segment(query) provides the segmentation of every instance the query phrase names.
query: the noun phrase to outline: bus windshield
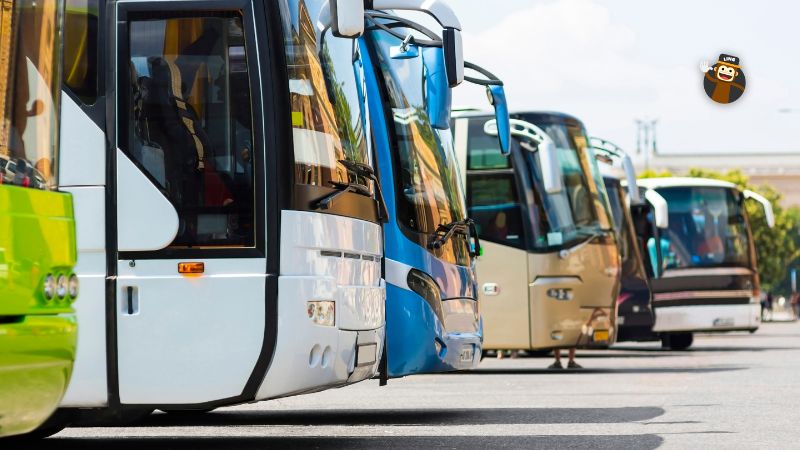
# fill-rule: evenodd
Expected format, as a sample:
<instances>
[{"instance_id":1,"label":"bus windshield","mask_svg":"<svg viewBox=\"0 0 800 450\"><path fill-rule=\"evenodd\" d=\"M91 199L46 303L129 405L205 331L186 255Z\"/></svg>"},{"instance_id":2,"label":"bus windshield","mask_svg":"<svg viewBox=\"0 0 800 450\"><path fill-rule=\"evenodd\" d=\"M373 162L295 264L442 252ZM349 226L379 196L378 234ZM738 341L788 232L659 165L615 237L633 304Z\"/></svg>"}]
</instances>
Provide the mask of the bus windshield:
<instances>
[{"instance_id":1,"label":"bus windshield","mask_svg":"<svg viewBox=\"0 0 800 450\"><path fill-rule=\"evenodd\" d=\"M562 172L563 190L556 194L545 193L542 170L538 152L525 151L525 156L528 166L527 172L531 179L534 190L536 207L533 213L534 248L541 249L561 248L601 233L603 229L599 215L606 207L593 178L592 161L593 157L587 145L587 135L579 122L555 116L550 116L543 120L531 121L547 133L557 147Z\"/></svg>"},{"instance_id":2,"label":"bus windshield","mask_svg":"<svg viewBox=\"0 0 800 450\"><path fill-rule=\"evenodd\" d=\"M750 267L750 245L746 219L742 203L733 189L718 187L671 187L658 189L658 193L662 195L668 203L669 219L669 227L661 232L661 266L663 270L682 268L733 266ZM653 243L649 241L648 245L652 260L655 260L655 249Z\"/></svg>"},{"instance_id":3,"label":"bus windshield","mask_svg":"<svg viewBox=\"0 0 800 450\"><path fill-rule=\"evenodd\" d=\"M0 11L0 111L2 118L0 125L0 183L40 189L55 188L57 169L59 95L60 91L59 53L56 40L60 33L60 2L25 0L5 0Z\"/></svg>"},{"instance_id":4,"label":"bus windshield","mask_svg":"<svg viewBox=\"0 0 800 450\"><path fill-rule=\"evenodd\" d=\"M398 220L425 247L431 234L436 232L439 226L465 219L465 204L450 130L438 130L433 128L427 114L422 55L408 59L394 59L390 57L390 48L402 44L399 39L382 31L374 31L369 34L374 49L375 61L384 90L388 121L393 124L396 175L399 179L397 200ZM463 237L458 236L448 241L436 255L449 262L466 265L470 262L468 247Z\"/></svg>"}]
</instances>

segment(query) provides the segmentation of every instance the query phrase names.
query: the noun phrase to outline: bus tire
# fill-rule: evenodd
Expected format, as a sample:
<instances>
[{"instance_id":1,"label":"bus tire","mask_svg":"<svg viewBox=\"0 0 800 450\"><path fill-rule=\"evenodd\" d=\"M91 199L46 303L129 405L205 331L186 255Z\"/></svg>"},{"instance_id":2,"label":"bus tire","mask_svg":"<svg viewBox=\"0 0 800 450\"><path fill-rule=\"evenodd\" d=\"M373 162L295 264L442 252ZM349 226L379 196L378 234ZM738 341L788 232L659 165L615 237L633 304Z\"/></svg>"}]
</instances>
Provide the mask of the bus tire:
<instances>
[{"instance_id":1,"label":"bus tire","mask_svg":"<svg viewBox=\"0 0 800 450\"><path fill-rule=\"evenodd\" d=\"M693 333L670 333L662 336L662 348L673 350L685 350L689 348L693 343Z\"/></svg>"},{"instance_id":2,"label":"bus tire","mask_svg":"<svg viewBox=\"0 0 800 450\"><path fill-rule=\"evenodd\" d=\"M120 426L129 425L140 421L150 416L155 410L151 408L123 407L122 408L82 409L77 409L74 416L73 425L83 427L99 427Z\"/></svg>"}]
</instances>

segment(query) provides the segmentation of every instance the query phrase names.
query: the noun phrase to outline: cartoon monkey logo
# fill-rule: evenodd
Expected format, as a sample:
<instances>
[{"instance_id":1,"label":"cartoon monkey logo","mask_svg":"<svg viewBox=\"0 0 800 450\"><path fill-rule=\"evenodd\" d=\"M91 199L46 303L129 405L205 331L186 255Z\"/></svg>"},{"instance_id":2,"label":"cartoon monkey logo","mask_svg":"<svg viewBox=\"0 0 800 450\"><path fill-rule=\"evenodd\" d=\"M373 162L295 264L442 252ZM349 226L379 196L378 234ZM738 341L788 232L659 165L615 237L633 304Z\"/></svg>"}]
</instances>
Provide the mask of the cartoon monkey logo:
<instances>
[{"instance_id":1,"label":"cartoon monkey logo","mask_svg":"<svg viewBox=\"0 0 800 450\"><path fill-rule=\"evenodd\" d=\"M713 66L704 63L701 69L704 73L704 89L708 96L717 103L726 104L731 103L739 99L744 92L746 83L745 75L740 65L738 57L725 54L720 54L717 63Z\"/></svg>"}]
</instances>

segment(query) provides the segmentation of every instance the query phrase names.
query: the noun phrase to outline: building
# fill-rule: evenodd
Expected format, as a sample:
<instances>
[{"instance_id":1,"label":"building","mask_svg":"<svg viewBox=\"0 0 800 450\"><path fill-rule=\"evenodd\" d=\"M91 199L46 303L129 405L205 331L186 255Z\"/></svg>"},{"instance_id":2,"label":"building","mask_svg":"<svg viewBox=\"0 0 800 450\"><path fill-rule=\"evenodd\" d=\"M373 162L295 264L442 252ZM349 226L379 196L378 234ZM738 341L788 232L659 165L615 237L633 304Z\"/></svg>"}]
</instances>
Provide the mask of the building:
<instances>
[{"instance_id":1,"label":"building","mask_svg":"<svg viewBox=\"0 0 800 450\"><path fill-rule=\"evenodd\" d=\"M637 169L641 170L647 167L657 171L667 170L677 175L686 174L690 168L699 168L723 172L738 169L748 176L753 184L758 185L768 184L783 194L781 203L784 207L793 206L800 206L800 154L786 153L745 153L725 154L721 153L693 154L682 153L674 154L666 154L657 152L649 154L647 158L640 158L637 162Z\"/></svg>"}]
</instances>

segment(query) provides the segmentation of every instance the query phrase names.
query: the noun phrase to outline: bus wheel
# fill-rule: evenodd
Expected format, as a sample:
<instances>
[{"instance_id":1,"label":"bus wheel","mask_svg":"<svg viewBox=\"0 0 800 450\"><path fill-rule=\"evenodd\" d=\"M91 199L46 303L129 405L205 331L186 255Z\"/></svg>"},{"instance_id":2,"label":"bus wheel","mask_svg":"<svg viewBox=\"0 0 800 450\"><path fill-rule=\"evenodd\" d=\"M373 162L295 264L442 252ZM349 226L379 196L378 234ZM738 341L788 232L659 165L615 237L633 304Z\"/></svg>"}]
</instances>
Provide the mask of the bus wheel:
<instances>
[{"instance_id":1,"label":"bus wheel","mask_svg":"<svg viewBox=\"0 0 800 450\"><path fill-rule=\"evenodd\" d=\"M693 340L693 333L670 333L662 336L662 348L673 350L685 350L692 346Z\"/></svg>"},{"instance_id":2,"label":"bus wheel","mask_svg":"<svg viewBox=\"0 0 800 450\"><path fill-rule=\"evenodd\" d=\"M119 409L102 408L104 409L78 409L73 420L73 425L85 427L97 427L122 426L132 424L140 421L150 416L154 410L149 408L123 407Z\"/></svg>"},{"instance_id":3,"label":"bus wheel","mask_svg":"<svg viewBox=\"0 0 800 450\"><path fill-rule=\"evenodd\" d=\"M51 417L36 429L26 434L0 438L0 443L8 443L12 444L17 443L28 443L49 437L61 431L71 424L73 416L72 412L68 410L58 409Z\"/></svg>"},{"instance_id":4,"label":"bus wheel","mask_svg":"<svg viewBox=\"0 0 800 450\"><path fill-rule=\"evenodd\" d=\"M195 410L187 409L159 409L163 412L168 414L173 417L196 417L201 416L212 411L217 408L208 408L204 409L193 409Z\"/></svg>"}]
</instances>

